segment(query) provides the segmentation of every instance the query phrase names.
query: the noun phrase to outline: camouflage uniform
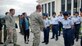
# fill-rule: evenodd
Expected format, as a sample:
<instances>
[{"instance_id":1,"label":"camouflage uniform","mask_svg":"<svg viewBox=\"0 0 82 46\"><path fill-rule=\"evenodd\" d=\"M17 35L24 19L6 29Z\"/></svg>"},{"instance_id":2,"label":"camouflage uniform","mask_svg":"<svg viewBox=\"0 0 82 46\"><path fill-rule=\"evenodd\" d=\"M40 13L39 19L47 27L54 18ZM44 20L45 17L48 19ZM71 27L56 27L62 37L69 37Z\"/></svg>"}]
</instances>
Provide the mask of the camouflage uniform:
<instances>
[{"instance_id":1,"label":"camouflage uniform","mask_svg":"<svg viewBox=\"0 0 82 46\"><path fill-rule=\"evenodd\" d=\"M14 46L16 46L17 39L17 35L15 27L15 18L12 16L11 15L7 15L6 17L6 21L5 19L6 23L7 35L7 39L5 43L4 42L4 46L7 46L10 40L11 35L12 36L14 44Z\"/></svg>"},{"instance_id":2,"label":"camouflage uniform","mask_svg":"<svg viewBox=\"0 0 82 46\"><path fill-rule=\"evenodd\" d=\"M32 33L34 34L33 43L33 45L31 46L39 46L40 42L40 33L41 29L40 31L41 28L39 28L43 26L43 21L41 15L37 12L35 12L31 14L30 17L30 21L31 23L30 24Z\"/></svg>"}]
</instances>

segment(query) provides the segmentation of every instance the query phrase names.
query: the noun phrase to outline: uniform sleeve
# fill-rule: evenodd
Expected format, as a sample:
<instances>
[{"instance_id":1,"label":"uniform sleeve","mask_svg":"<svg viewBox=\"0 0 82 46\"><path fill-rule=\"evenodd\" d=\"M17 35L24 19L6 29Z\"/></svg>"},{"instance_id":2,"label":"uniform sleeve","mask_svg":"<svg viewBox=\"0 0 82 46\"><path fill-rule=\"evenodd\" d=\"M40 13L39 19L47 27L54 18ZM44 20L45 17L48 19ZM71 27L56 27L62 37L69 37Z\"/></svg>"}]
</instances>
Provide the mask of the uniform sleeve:
<instances>
[{"instance_id":1,"label":"uniform sleeve","mask_svg":"<svg viewBox=\"0 0 82 46\"><path fill-rule=\"evenodd\" d=\"M57 17L57 21L60 22L60 20L58 16Z\"/></svg>"},{"instance_id":2,"label":"uniform sleeve","mask_svg":"<svg viewBox=\"0 0 82 46\"><path fill-rule=\"evenodd\" d=\"M5 18L6 24L5 22L7 29L11 28L10 25L11 24L9 16L6 16Z\"/></svg>"},{"instance_id":3,"label":"uniform sleeve","mask_svg":"<svg viewBox=\"0 0 82 46\"><path fill-rule=\"evenodd\" d=\"M72 18L71 21L71 28L74 29L74 22Z\"/></svg>"},{"instance_id":4,"label":"uniform sleeve","mask_svg":"<svg viewBox=\"0 0 82 46\"><path fill-rule=\"evenodd\" d=\"M70 22L71 20L71 25L74 25L74 22L71 18Z\"/></svg>"},{"instance_id":5,"label":"uniform sleeve","mask_svg":"<svg viewBox=\"0 0 82 46\"><path fill-rule=\"evenodd\" d=\"M60 19L58 17L58 22L61 22L62 24L63 19L64 18Z\"/></svg>"},{"instance_id":6,"label":"uniform sleeve","mask_svg":"<svg viewBox=\"0 0 82 46\"><path fill-rule=\"evenodd\" d=\"M60 21L60 19L58 15L57 19L59 23Z\"/></svg>"},{"instance_id":7,"label":"uniform sleeve","mask_svg":"<svg viewBox=\"0 0 82 46\"><path fill-rule=\"evenodd\" d=\"M42 16L38 16L38 21L40 25L44 26Z\"/></svg>"},{"instance_id":8,"label":"uniform sleeve","mask_svg":"<svg viewBox=\"0 0 82 46\"><path fill-rule=\"evenodd\" d=\"M52 18L50 21L50 24L52 24Z\"/></svg>"}]
</instances>

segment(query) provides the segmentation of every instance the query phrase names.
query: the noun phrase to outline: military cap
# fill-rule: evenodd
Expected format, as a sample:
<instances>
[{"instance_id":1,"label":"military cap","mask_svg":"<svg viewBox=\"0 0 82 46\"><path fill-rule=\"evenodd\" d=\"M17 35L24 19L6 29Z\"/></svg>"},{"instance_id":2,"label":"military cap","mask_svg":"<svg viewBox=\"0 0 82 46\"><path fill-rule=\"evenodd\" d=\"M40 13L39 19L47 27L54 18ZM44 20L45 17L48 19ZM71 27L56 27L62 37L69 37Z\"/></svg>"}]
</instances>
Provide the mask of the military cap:
<instances>
[{"instance_id":1,"label":"military cap","mask_svg":"<svg viewBox=\"0 0 82 46\"><path fill-rule=\"evenodd\" d=\"M44 16L48 16L48 14L46 13L41 14Z\"/></svg>"},{"instance_id":2,"label":"military cap","mask_svg":"<svg viewBox=\"0 0 82 46\"><path fill-rule=\"evenodd\" d=\"M79 14L79 12L75 12L75 14Z\"/></svg>"},{"instance_id":3,"label":"military cap","mask_svg":"<svg viewBox=\"0 0 82 46\"><path fill-rule=\"evenodd\" d=\"M68 16L69 13L66 11L63 13L63 16Z\"/></svg>"}]
</instances>

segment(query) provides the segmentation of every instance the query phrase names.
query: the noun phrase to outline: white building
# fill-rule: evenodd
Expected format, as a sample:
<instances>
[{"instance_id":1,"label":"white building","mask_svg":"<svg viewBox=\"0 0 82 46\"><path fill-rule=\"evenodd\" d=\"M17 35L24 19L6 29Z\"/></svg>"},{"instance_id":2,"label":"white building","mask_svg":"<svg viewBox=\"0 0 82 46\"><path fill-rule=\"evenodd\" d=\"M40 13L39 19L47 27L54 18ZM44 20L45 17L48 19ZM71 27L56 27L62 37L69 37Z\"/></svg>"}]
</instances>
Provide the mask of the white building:
<instances>
[{"instance_id":1,"label":"white building","mask_svg":"<svg viewBox=\"0 0 82 46\"><path fill-rule=\"evenodd\" d=\"M77 11L79 12L81 7L82 7L82 0L38 0L37 2L42 5L42 13L48 13L51 17L52 15L53 11L54 12L58 13L56 14L59 15L60 11L64 12L65 11L69 11L71 14L72 16L74 12Z\"/></svg>"}]
</instances>

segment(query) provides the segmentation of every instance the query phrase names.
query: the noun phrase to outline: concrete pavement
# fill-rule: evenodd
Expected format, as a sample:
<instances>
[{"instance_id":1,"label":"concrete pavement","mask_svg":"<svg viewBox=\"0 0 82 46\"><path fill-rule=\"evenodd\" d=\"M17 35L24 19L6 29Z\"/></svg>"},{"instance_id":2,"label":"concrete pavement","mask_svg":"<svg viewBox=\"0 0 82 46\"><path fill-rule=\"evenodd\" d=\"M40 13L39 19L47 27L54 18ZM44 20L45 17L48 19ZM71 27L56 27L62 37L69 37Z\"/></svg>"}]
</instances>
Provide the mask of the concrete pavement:
<instances>
[{"instance_id":1,"label":"concrete pavement","mask_svg":"<svg viewBox=\"0 0 82 46\"><path fill-rule=\"evenodd\" d=\"M46 45L42 43L41 43L43 40L43 32L41 32L41 38L40 46L64 46L63 36L62 35L60 36L58 41L55 41L55 39L50 39L49 42L49 43L50 44ZM25 44L24 41L24 36L19 33L19 30L17 30L17 37L18 35L17 44L18 44L22 46L32 46L33 39L33 35L34 34L30 33L30 39L29 44ZM75 42L74 46L80 46L80 38L78 42ZM52 34L50 31L50 38L51 38ZM14 46L11 44L7 45L10 46ZM0 45L1 46L2 46L4 45Z\"/></svg>"}]
</instances>

